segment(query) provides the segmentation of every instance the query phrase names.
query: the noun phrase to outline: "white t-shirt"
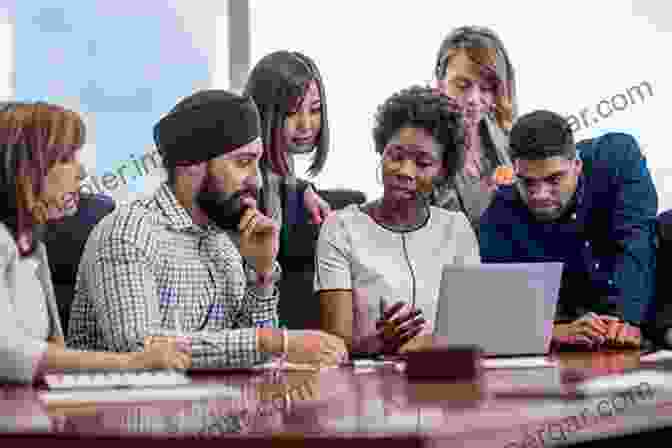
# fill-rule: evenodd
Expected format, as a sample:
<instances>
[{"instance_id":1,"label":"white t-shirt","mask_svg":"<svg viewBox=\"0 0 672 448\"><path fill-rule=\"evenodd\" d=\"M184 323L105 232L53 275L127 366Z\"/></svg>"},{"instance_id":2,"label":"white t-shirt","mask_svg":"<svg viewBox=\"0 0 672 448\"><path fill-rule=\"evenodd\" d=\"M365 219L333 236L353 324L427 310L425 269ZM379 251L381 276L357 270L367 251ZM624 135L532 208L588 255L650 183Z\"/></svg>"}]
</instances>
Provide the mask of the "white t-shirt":
<instances>
[{"instance_id":1,"label":"white t-shirt","mask_svg":"<svg viewBox=\"0 0 672 448\"><path fill-rule=\"evenodd\" d=\"M17 325L21 325L27 336L41 340L46 340L50 334L50 320L47 307L45 294L43 289L42 284L37 275L37 270L39 266L39 261L34 254L17 260L16 279L16 283L19 287L20 293L13 304Z\"/></svg>"},{"instance_id":2,"label":"white t-shirt","mask_svg":"<svg viewBox=\"0 0 672 448\"><path fill-rule=\"evenodd\" d=\"M13 237L5 225L0 222L0 361L0 379L13 381L30 382L35 374L34 370L47 347L47 338L51 336L63 336L58 319L57 309L53 295L44 245L40 242L37 250L31 256L19 257L18 249Z\"/></svg>"},{"instance_id":3,"label":"white t-shirt","mask_svg":"<svg viewBox=\"0 0 672 448\"><path fill-rule=\"evenodd\" d=\"M353 300L353 335L354 339L375 332L375 322L379 317L380 296L385 297L389 306L401 299L411 305L413 289L413 278L406 257L406 253L415 277L416 299L415 305L422 310L427 323L424 333L431 333L434 325L443 266L480 264L479 244L465 214L430 206L430 216L421 228L407 232L394 231L383 227L357 206L353 204L329 216L324 222L319 236L314 287L316 292L323 290L352 290Z\"/></svg>"},{"instance_id":4,"label":"white t-shirt","mask_svg":"<svg viewBox=\"0 0 672 448\"><path fill-rule=\"evenodd\" d=\"M307 172L313 162L314 152L312 152L305 154L293 154L294 172L298 178L306 179L308 176Z\"/></svg>"}]
</instances>

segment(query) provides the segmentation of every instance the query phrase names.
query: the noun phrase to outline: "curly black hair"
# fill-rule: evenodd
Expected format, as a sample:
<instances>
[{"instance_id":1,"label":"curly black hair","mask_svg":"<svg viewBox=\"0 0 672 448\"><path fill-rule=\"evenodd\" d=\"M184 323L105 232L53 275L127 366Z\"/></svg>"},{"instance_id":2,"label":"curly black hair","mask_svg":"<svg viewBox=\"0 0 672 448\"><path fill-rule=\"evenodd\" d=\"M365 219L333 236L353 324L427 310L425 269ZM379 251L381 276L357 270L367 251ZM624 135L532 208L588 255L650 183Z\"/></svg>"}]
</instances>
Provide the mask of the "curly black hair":
<instances>
[{"instance_id":1,"label":"curly black hair","mask_svg":"<svg viewBox=\"0 0 672 448\"><path fill-rule=\"evenodd\" d=\"M445 178L439 179L439 183L451 180L462 168L464 163L465 141L465 135L462 115L456 103L450 98L431 88L416 85L395 93L379 106L375 118L373 133L376 152L382 155L385 147L391 138L403 127L411 127L424 129L438 141L444 148L444 158L443 162L446 174Z\"/></svg>"}]
</instances>

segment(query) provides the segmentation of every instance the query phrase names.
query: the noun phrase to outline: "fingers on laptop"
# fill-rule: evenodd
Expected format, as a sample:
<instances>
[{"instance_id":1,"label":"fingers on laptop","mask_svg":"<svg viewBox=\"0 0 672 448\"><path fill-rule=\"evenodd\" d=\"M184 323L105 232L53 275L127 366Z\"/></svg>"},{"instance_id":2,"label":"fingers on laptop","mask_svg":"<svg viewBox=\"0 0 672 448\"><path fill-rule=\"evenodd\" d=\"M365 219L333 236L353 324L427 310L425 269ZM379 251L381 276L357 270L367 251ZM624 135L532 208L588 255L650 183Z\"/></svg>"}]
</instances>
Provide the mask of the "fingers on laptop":
<instances>
[{"instance_id":1,"label":"fingers on laptop","mask_svg":"<svg viewBox=\"0 0 672 448\"><path fill-rule=\"evenodd\" d=\"M603 331L602 327L597 324L595 319L581 319L576 321L574 327L574 333L577 335L583 335L595 340L599 340L600 338L605 336L605 332Z\"/></svg>"},{"instance_id":2,"label":"fingers on laptop","mask_svg":"<svg viewBox=\"0 0 672 448\"><path fill-rule=\"evenodd\" d=\"M392 320L391 323L396 327L401 327L406 326L415 321L420 320L424 323L424 317L418 317L422 315L422 311L418 309L407 313L406 313Z\"/></svg>"},{"instance_id":3,"label":"fingers on laptop","mask_svg":"<svg viewBox=\"0 0 672 448\"><path fill-rule=\"evenodd\" d=\"M424 327L424 319L418 319L415 324L406 325L402 327L395 327L389 326L381 328L377 331L378 337L382 339L384 353L397 353L399 349L421 333Z\"/></svg>"},{"instance_id":4,"label":"fingers on laptop","mask_svg":"<svg viewBox=\"0 0 672 448\"><path fill-rule=\"evenodd\" d=\"M407 304L401 300L391 307L383 311L380 318L376 322L376 327L377 329L386 325L401 326L405 323L421 315L423 310L417 309L411 310L395 317Z\"/></svg>"},{"instance_id":5,"label":"fingers on laptop","mask_svg":"<svg viewBox=\"0 0 672 448\"><path fill-rule=\"evenodd\" d=\"M611 321L608 328L607 335L607 339L611 341L616 341L619 333L619 331L622 327L621 323L617 321Z\"/></svg>"},{"instance_id":6,"label":"fingers on laptop","mask_svg":"<svg viewBox=\"0 0 672 448\"><path fill-rule=\"evenodd\" d=\"M641 344L641 334L638 328L628 324L610 316L598 316L598 319L581 319L576 323L578 324L577 333L593 338L598 345L606 343L612 346L619 347L639 347ZM606 331L603 330L606 324Z\"/></svg>"},{"instance_id":7,"label":"fingers on laptop","mask_svg":"<svg viewBox=\"0 0 672 448\"><path fill-rule=\"evenodd\" d=\"M421 333L422 329L423 328L415 328L414 330L410 331L400 340L398 345L395 349L395 351L400 349L410 343ZM420 347L415 347L418 348Z\"/></svg>"},{"instance_id":8,"label":"fingers on laptop","mask_svg":"<svg viewBox=\"0 0 672 448\"><path fill-rule=\"evenodd\" d=\"M593 328L597 329L601 334L605 335L608 331L609 326L609 322L602 319L598 316L595 316L594 318L590 320L591 324L592 324Z\"/></svg>"},{"instance_id":9,"label":"fingers on laptop","mask_svg":"<svg viewBox=\"0 0 672 448\"><path fill-rule=\"evenodd\" d=\"M601 315L599 317L602 322L607 325L606 338L609 343L618 346L639 346L641 342L641 335L638 328L624 322L618 318L613 316Z\"/></svg>"},{"instance_id":10,"label":"fingers on laptop","mask_svg":"<svg viewBox=\"0 0 672 448\"><path fill-rule=\"evenodd\" d=\"M412 341L422 332L422 327L415 327L401 333L397 336L396 340L392 340L386 341L386 346L385 351L389 353L396 353L400 352L400 349L408 344L413 345L411 341Z\"/></svg>"},{"instance_id":11,"label":"fingers on laptop","mask_svg":"<svg viewBox=\"0 0 672 448\"><path fill-rule=\"evenodd\" d=\"M589 325L592 329L603 335L607 334L609 326L609 319L604 319L593 312L589 312L575 322Z\"/></svg>"},{"instance_id":12,"label":"fingers on laptop","mask_svg":"<svg viewBox=\"0 0 672 448\"><path fill-rule=\"evenodd\" d=\"M396 326L389 324L385 326L378 328L377 331L378 336L383 338L386 343L395 343L403 339L407 338L409 334L414 334L422 330L424 326L424 319L417 319L414 323L402 326Z\"/></svg>"},{"instance_id":13,"label":"fingers on laptop","mask_svg":"<svg viewBox=\"0 0 672 448\"><path fill-rule=\"evenodd\" d=\"M616 336L612 341L615 345L623 347L639 347L641 343L641 334L639 328L633 326L626 323L620 323L617 331Z\"/></svg>"},{"instance_id":14,"label":"fingers on laptop","mask_svg":"<svg viewBox=\"0 0 672 448\"><path fill-rule=\"evenodd\" d=\"M383 299L381 297L381 314L380 319L386 321L390 320L394 316L407 304L403 301L398 301L393 306L387 307Z\"/></svg>"},{"instance_id":15,"label":"fingers on laptop","mask_svg":"<svg viewBox=\"0 0 672 448\"><path fill-rule=\"evenodd\" d=\"M642 337L640 328L635 326L627 325L629 329L629 333L627 337L626 338L626 344L628 341L631 343L637 346L638 348L641 344L641 341Z\"/></svg>"}]
</instances>

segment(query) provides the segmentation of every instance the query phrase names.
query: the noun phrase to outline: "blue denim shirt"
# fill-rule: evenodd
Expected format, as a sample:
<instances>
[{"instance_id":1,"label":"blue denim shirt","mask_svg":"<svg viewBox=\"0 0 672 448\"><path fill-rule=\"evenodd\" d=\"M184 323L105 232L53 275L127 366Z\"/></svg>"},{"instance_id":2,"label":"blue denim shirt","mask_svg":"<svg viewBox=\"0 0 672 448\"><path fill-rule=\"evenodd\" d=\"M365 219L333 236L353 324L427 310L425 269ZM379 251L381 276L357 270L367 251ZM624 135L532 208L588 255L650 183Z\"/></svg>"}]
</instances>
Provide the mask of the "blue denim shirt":
<instances>
[{"instance_id":1,"label":"blue denim shirt","mask_svg":"<svg viewBox=\"0 0 672 448\"><path fill-rule=\"evenodd\" d=\"M579 142L577 146L583 163L573 207L561 218L552 222L542 222L535 220L513 187L501 188L481 220L479 238L482 261L486 263L505 262L565 262L556 317L557 321L573 320L590 311L602 314L616 315L636 325L640 325L652 318L655 287L656 217L658 205L657 194L645 160L634 137L621 133L609 133L595 139Z\"/></svg>"}]
</instances>

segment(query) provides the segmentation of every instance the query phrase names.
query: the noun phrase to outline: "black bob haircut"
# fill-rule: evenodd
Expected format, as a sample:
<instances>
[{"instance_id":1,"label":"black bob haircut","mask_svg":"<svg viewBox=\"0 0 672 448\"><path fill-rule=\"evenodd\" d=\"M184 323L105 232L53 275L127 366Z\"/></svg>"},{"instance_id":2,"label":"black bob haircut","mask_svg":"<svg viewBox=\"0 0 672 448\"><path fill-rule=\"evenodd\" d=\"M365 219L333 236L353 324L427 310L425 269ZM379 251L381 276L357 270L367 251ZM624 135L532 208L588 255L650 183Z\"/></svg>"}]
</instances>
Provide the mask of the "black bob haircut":
<instances>
[{"instance_id":1,"label":"black bob haircut","mask_svg":"<svg viewBox=\"0 0 672 448\"><path fill-rule=\"evenodd\" d=\"M329 149L329 125L324 84L320 72L312 59L300 52L278 51L269 54L262 58L250 72L243 94L252 97L259 111L261 123L261 132L264 148L260 164L263 169L272 171L284 177L288 174L287 154L283 142L279 141L282 134L277 131L285 128L285 120L292 105L304 95L309 82L314 80L317 85L321 101L321 128L312 162L308 170L309 175L314 177L320 173L324 167Z\"/></svg>"},{"instance_id":2,"label":"black bob haircut","mask_svg":"<svg viewBox=\"0 0 672 448\"><path fill-rule=\"evenodd\" d=\"M575 159L577 155L576 147L572 131L568 121L557 113L546 110L536 110L520 117L513 126L510 136L510 143L511 155L513 159L540 160L556 157L562 157L571 160Z\"/></svg>"},{"instance_id":3,"label":"black bob haircut","mask_svg":"<svg viewBox=\"0 0 672 448\"><path fill-rule=\"evenodd\" d=\"M420 128L425 130L437 140L443 147L443 165L446 174L445 178L439 179L439 183L449 181L462 169L464 162L465 140L463 121L463 117L456 103L448 97L429 87L413 86L395 93L379 106L375 118L373 133L376 152L382 155L385 147L389 141L401 128L408 127Z\"/></svg>"}]
</instances>

